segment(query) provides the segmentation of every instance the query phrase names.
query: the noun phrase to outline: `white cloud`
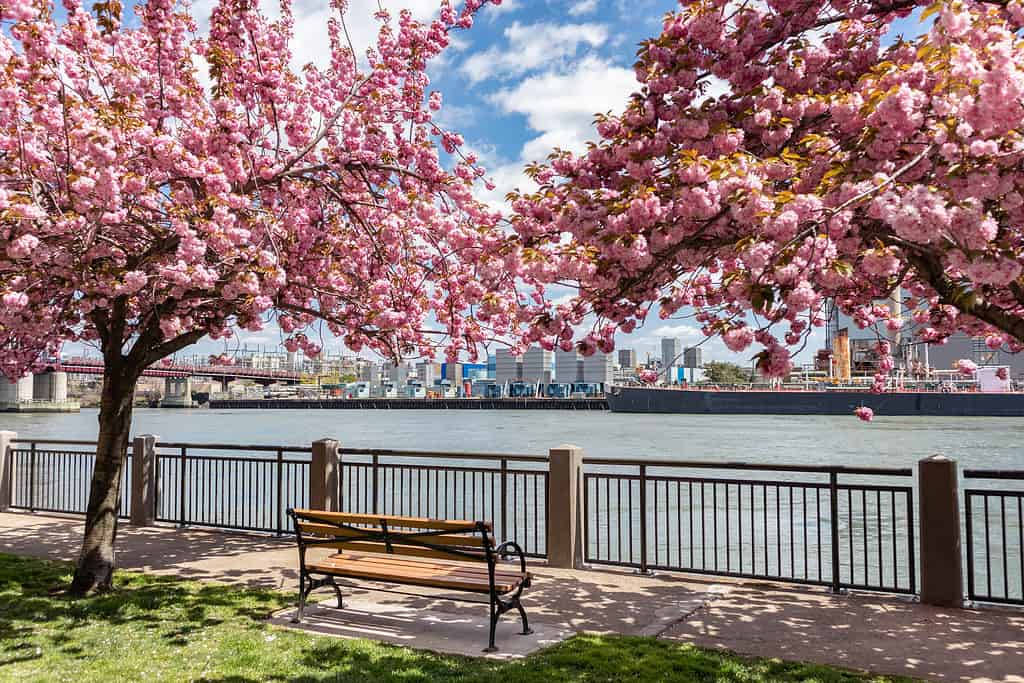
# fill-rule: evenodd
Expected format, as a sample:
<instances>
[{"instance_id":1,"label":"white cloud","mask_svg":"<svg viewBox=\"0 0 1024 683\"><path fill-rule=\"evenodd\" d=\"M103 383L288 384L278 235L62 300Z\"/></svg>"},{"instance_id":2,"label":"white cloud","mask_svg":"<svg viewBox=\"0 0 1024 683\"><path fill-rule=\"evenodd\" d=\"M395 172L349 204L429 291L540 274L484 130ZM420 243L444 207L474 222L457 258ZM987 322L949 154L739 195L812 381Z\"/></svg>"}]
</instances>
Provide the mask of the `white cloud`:
<instances>
[{"instance_id":1,"label":"white cloud","mask_svg":"<svg viewBox=\"0 0 1024 683\"><path fill-rule=\"evenodd\" d=\"M632 70L617 66L601 58L586 57L564 72L550 71L524 79L513 88L500 90L488 99L506 113L516 113L526 116L529 127L540 134L525 145L521 156L523 161L542 160L554 146L581 152L587 139L594 139L593 119L595 112L620 111L625 107L629 95L637 86Z\"/></svg>"},{"instance_id":2,"label":"white cloud","mask_svg":"<svg viewBox=\"0 0 1024 683\"><path fill-rule=\"evenodd\" d=\"M473 83L500 76L517 76L544 67L550 68L561 60L574 57L582 46L599 47L608 40L608 29L604 25L592 23L558 25L550 23L542 23L527 25L516 22L503 31L509 45L504 49L494 46L470 56L462 64L460 71Z\"/></svg>"},{"instance_id":3,"label":"white cloud","mask_svg":"<svg viewBox=\"0 0 1024 683\"><path fill-rule=\"evenodd\" d=\"M598 0L579 0L570 7L568 11L571 16L578 16L592 12L596 10L598 4Z\"/></svg>"}]
</instances>

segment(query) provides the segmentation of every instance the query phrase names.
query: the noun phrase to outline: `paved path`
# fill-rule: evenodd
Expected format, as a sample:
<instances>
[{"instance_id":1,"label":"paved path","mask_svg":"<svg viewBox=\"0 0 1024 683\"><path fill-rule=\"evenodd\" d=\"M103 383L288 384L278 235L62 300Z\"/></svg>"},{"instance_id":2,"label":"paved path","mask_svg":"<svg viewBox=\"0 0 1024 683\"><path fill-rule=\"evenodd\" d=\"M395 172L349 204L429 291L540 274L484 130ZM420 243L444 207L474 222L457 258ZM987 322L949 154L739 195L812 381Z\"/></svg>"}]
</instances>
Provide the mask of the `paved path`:
<instances>
[{"instance_id":1,"label":"paved path","mask_svg":"<svg viewBox=\"0 0 1024 683\"><path fill-rule=\"evenodd\" d=\"M939 610L896 597L861 594L837 597L819 589L734 581L664 573L650 578L614 570L590 571L560 570L537 565L537 580L524 601L543 641L550 643L576 631L652 635L747 654L810 661L940 681L1024 683L1024 610ZM297 587L296 554L292 539L161 527L139 528L123 525L117 542L121 568L289 590ZM452 635L475 632L487 621L480 606L444 600L442 595L414 596L392 593L352 591L352 610L383 620L375 638L449 652L478 654L477 637ZM80 540L81 520L54 516L0 513L0 551L48 558L73 560ZM353 628L331 610L317 610L309 629L341 636ZM509 631L505 656L522 656L534 647Z\"/></svg>"}]
</instances>

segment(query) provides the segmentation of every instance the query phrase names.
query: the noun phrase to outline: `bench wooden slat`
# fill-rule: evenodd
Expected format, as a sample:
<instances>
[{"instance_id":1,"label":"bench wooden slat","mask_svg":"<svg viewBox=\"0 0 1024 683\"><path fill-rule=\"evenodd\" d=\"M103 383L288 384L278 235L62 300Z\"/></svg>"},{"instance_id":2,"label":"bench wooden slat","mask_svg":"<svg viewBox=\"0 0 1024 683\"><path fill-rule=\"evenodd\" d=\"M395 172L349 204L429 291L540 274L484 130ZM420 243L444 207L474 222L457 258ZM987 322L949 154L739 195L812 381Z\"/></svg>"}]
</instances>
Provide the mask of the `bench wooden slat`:
<instances>
[{"instance_id":1,"label":"bench wooden slat","mask_svg":"<svg viewBox=\"0 0 1024 683\"><path fill-rule=\"evenodd\" d=\"M483 551L483 544L481 535L461 534L439 534L420 536L416 539L430 545L473 548ZM298 526L303 533L326 537L345 538L360 538L361 534L357 531L349 529L343 529L332 525L309 522L299 522ZM380 531L380 525L366 526L367 532ZM405 532L397 531L393 533L396 540L400 540L400 536ZM418 532L410 530L409 534L415 536ZM489 538L489 542L493 547L493 539Z\"/></svg>"},{"instance_id":2,"label":"bench wooden slat","mask_svg":"<svg viewBox=\"0 0 1024 683\"><path fill-rule=\"evenodd\" d=\"M468 557L464 554L437 549L425 548L420 546L406 545L396 543L391 546L394 554L409 556L419 558L427 558L454 561L474 562L474 557ZM351 541L339 541L335 542L326 542L320 547L336 548L340 550L362 552L374 554L388 554L387 546L383 543L379 542ZM482 547L477 555L481 563L487 562Z\"/></svg>"},{"instance_id":3,"label":"bench wooden slat","mask_svg":"<svg viewBox=\"0 0 1024 683\"><path fill-rule=\"evenodd\" d=\"M478 522L459 520L440 520L436 519L354 513L329 512L306 509L294 509L295 514L300 516L307 515L315 517L319 520L327 520L345 524L356 525L362 524L379 525L382 520L387 522L390 526L423 529L458 531L471 531ZM492 527L490 522L485 522L485 527L490 531Z\"/></svg>"},{"instance_id":4,"label":"bench wooden slat","mask_svg":"<svg viewBox=\"0 0 1024 683\"><path fill-rule=\"evenodd\" d=\"M328 560L338 559L343 560L350 558L357 558L372 561L383 566L423 568L433 568L458 573L465 573L475 575L482 573L486 576L486 568L474 563L460 563L452 561L411 558L401 555L350 553L342 553L336 555L328 556ZM495 569L495 579L508 580L515 580L523 576L523 573L510 567L505 569ZM524 575L528 577L532 575L528 572Z\"/></svg>"},{"instance_id":5,"label":"bench wooden slat","mask_svg":"<svg viewBox=\"0 0 1024 683\"><path fill-rule=\"evenodd\" d=\"M489 593L490 587L486 566L473 571L473 566L439 566L435 563L423 563L423 567L410 564L403 566L382 562L378 557L352 554L333 556L308 564L310 570L344 577L361 578L389 583L399 583L460 590L471 592ZM500 593L512 592L527 577L523 575L514 575L495 579L495 590Z\"/></svg>"}]
</instances>

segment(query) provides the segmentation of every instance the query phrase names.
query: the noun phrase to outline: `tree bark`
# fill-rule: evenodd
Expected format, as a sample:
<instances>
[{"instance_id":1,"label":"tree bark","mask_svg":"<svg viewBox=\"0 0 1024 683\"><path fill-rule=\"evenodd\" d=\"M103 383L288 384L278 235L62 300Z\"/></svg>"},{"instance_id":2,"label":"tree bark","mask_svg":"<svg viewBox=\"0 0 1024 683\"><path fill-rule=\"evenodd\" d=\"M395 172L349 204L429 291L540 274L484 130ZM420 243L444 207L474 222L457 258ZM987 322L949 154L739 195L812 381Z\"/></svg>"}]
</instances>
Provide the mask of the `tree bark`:
<instances>
[{"instance_id":1,"label":"tree bark","mask_svg":"<svg viewBox=\"0 0 1024 683\"><path fill-rule=\"evenodd\" d=\"M138 374L130 370L122 363L112 363L106 358L99 418L99 436L86 516L84 540L70 591L78 596L111 589L115 562L115 545L121 496L120 486L130 435L134 395Z\"/></svg>"}]
</instances>

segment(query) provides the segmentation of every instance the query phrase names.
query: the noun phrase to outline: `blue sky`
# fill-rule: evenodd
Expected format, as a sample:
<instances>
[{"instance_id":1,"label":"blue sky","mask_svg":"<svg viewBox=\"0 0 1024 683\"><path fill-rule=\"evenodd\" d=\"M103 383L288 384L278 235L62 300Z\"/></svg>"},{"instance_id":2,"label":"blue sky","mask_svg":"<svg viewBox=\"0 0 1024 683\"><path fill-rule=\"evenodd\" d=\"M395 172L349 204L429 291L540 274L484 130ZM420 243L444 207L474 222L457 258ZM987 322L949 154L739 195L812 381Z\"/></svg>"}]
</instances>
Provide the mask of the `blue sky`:
<instances>
[{"instance_id":1,"label":"blue sky","mask_svg":"<svg viewBox=\"0 0 1024 683\"><path fill-rule=\"evenodd\" d=\"M638 42L659 33L664 13L678 7L676 0L504 0L501 6L486 5L472 30L455 33L452 47L429 69L433 88L442 91L445 100L438 122L463 134L469 147L479 158L498 187L483 196L498 205L509 190L523 185L521 172L525 163L543 159L553 147L580 150L593 135L591 125L594 113L621 109L636 85L632 69ZM330 12L327 0L295 0L296 38L294 45L296 67L309 61L323 65L327 59L327 18ZM655 318L639 331L618 341L621 348L635 348L642 360L648 351L657 356L660 336L680 336L687 345L703 340L698 329L685 321L661 321ZM374 39L377 24L373 16L379 0L350 0L346 23L358 51L364 50ZM440 0L380 0L380 4L395 12L404 6L424 20L435 14ZM274 326L257 334L245 333L229 344L231 348L240 343L276 348L282 338ZM719 342L708 343L704 356L745 362L747 354L735 359ZM203 31L214 0L195 0L193 13ZM224 350L224 343L205 341L185 353L206 353ZM915 20L900 22L899 32L916 33ZM334 353L342 350L339 341L325 338L325 348ZM276 14L276 3L262 0L261 4L270 15ZM808 358L821 341L809 345Z\"/></svg>"}]
</instances>

